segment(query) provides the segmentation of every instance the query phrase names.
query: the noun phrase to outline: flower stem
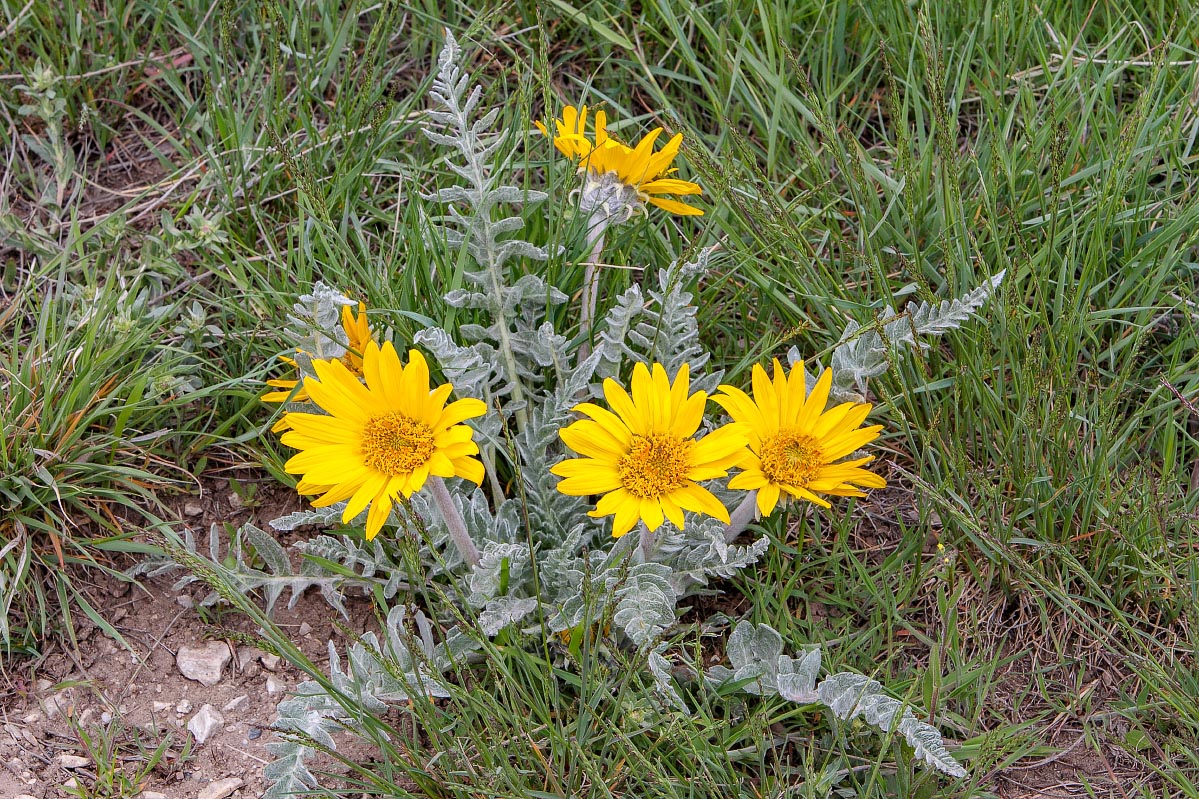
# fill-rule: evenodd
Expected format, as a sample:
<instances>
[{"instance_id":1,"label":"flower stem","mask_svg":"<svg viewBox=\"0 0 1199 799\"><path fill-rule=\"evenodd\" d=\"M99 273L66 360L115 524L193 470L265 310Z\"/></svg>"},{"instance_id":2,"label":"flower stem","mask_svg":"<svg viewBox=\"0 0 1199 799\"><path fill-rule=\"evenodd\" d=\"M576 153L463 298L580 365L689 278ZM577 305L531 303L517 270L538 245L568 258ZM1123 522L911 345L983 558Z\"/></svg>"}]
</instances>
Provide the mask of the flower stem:
<instances>
[{"instance_id":1,"label":"flower stem","mask_svg":"<svg viewBox=\"0 0 1199 799\"><path fill-rule=\"evenodd\" d=\"M427 481L432 495L446 523L451 539L467 564L473 568L480 563L480 555L478 550L466 529L464 519L454 503L442 478L430 475Z\"/></svg>"},{"instance_id":2,"label":"flower stem","mask_svg":"<svg viewBox=\"0 0 1199 799\"><path fill-rule=\"evenodd\" d=\"M731 543L744 531L749 522L756 517L756 506L757 490L747 492L746 496L730 516L730 524L725 528L724 537L726 543Z\"/></svg>"},{"instance_id":3,"label":"flower stem","mask_svg":"<svg viewBox=\"0 0 1199 799\"><path fill-rule=\"evenodd\" d=\"M655 536L653 532L649 530L648 526L643 523L639 524L639 537L638 550L641 556L641 562L650 562L652 553L655 545Z\"/></svg>"},{"instance_id":4,"label":"flower stem","mask_svg":"<svg viewBox=\"0 0 1199 799\"><path fill-rule=\"evenodd\" d=\"M588 223L587 242L591 249L588 260L584 265L584 281L582 290L580 315L583 340L579 350L579 360L585 360L590 354L591 350L590 343L592 335L597 302L598 282L598 273L597 266L605 241L605 234L609 219L603 209L599 209L590 218Z\"/></svg>"}]
</instances>

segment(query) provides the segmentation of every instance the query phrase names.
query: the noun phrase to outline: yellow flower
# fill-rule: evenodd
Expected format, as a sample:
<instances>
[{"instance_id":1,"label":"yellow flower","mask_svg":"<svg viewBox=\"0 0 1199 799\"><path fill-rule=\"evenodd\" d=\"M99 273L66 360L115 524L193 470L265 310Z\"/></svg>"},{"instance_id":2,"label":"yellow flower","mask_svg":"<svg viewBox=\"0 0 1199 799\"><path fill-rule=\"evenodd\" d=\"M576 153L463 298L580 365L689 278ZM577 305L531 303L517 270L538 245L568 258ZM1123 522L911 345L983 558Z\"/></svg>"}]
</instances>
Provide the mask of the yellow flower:
<instances>
[{"instance_id":1,"label":"yellow flower","mask_svg":"<svg viewBox=\"0 0 1199 799\"><path fill-rule=\"evenodd\" d=\"M453 386L445 383L430 391L428 364L418 351L410 350L408 366L404 367L390 341L381 347L371 340L362 351L362 369L366 385L341 361L312 361L318 378L304 378L304 387L310 399L330 415L294 412L285 415L290 429L282 435L281 442L301 451L285 463L287 473L302 475L298 488L302 494L324 494L312 503L321 508L348 499L342 518L347 524L369 504L366 538L373 538L387 519L397 494L407 497L422 487L429 476L461 477L481 484L485 469L473 456L479 453L471 428L461 422L484 414L487 406L479 399L463 399L445 405Z\"/></svg>"},{"instance_id":2,"label":"yellow flower","mask_svg":"<svg viewBox=\"0 0 1199 799\"><path fill-rule=\"evenodd\" d=\"M826 507L831 506L818 495L865 497L862 488L885 488L885 479L861 467L873 460L872 456L837 462L878 437L883 425L859 428L873 406L868 404L847 402L825 411L832 379L831 370L824 370L807 399L803 363L796 364L787 376L775 358L773 382L759 364L752 371L753 400L738 388L724 384L712 399L749 430L749 452L739 466L744 470L728 482L731 489L757 490L757 507L764 517L772 512L783 494Z\"/></svg>"},{"instance_id":3,"label":"yellow flower","mask_svg":"<svg viewBox=\"0 0 1199 799\"><path fill-rule=\"evenodd\" d=\"M652 532L668 519L681 530L686 509L730 522L725 505L697 482L721 477L745 455L746 436L739 425L726 425L696 440L708 396L703 390L689 395L689 366L682 365L672 385L662 365L654 363L652 372L641 362L633 370L632 395L610 378L603 383L605 397L612 411L587 402L574 407L590 419L577 421L559 432L568 447L586 457L563 460L550 469L553 474L565 478L557 484L558 491L571 496L603 495L590 515L594 517L614 516L613 537L624 536L642 519Z\"/></svg>"},{"instance_id":4,"label":"yellow flower","mask_svg":"<svg viewBox=\"0 0 1199 799\"><path fill-rule=\"evenodd\" d=\"M359 301L357 317L351 310L350 306L343 306L341 312L342 326L347 338L347 348L340 361L355 374L361 376L362 372L362 355L368 343L375 340L368 323L365 304ZM280 390L265 394L260 398L265 402L307 402L309 397L299 380L279 379L266 380L267 385ZM298 367L295 359L280 355L281 360L293 367ZM272 429L278 431L283 420Z\"/></svg>"},{"instance_id":5,"label":"yellow flower","mask_svg":"<svg viewBox=\"0 0 1199 799\"><path fill-rule=\"evenodd\" d=\"M703 215L703 210L661 195L702 195L702 189L695 183L668 176L678 171L670 166L678 154L683 138L681 133L675 134L659 152L653 152L654 143L664 130L660 127L653 130L634 147L630 147L610 137L606 128L606 113L601 110L595 112L593 141L586 136L587 107L565 106L561 120L553 120L557 131L553 138L554 146L566 156L580 164L579 171L587 176L582 198L584 209L590 212L588 192L598 197L598 205L607 199L605 190L612 181L630 190L625 202L641 207L647 202L671 213L682 215ZM544 135L550 136L547 126L538 120L535 124Z\"/></svg>"}]
</instances>

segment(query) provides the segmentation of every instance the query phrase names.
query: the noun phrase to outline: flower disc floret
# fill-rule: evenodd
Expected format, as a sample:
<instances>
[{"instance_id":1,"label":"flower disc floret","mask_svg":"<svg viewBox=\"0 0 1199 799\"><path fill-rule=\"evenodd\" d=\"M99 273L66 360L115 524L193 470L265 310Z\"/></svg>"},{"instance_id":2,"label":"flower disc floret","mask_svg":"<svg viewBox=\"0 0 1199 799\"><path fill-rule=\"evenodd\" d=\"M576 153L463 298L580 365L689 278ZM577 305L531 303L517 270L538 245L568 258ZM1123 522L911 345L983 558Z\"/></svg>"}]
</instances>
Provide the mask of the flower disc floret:
<instances>
[{"instance_id":1,"label":"flower disc floret","mask_svg":"<svg viewBox=\"0 0 1199 799\"><path fill-rule=\"evenodd\" d=\"M320 494L312 503L316 508L346 501L342 521L348 523L369 505L366 528L367 539L379 533L398 495L407 497L424 486L429 477L461 477L480 484L484 474L471 428L461 422L484 414L487 406L479 399L463 399L446 404L453 387L446 383L430 390L428 365L420 353L411 349L407 366L402 365L394 347L389 341L381 347L371 340L361 353L364 383L340 360L312 362L318 377L303 380L309 398L327 414L292 412L285 415L287 429L280 441L301 451L286 462L285 471L302 476L296 489L304 495Z\"/></svg>"},{"instance_id":2,"label":"flower disc floret","mask_svg":"<svg viewBox=\"0 0 1199 799\"><path fill-rule=\"evenodd\" d=\"M640 521L654 531L668 518L676 528L683 528L685 510L706 514L729 523L728 509L699 482L723 476L746 455L746 435L741 425L727 424L697 439L707 400L706 392L689 393L689 366L683 363L672 384L662 364L637 363L633 369L631 394L610 377L603 382L604 394L611 411L592 403L582 403L574 409L588 417L559 431L566 446L585 457L563 460L550 470L562 478L557 487L562 493L573 496L601 495L591 517L613 516L613 538L625 535Z\"/></svg>"},{"instance_id":3,"label":"flower disc floret","mask_svg":"<svg viewBox=\"0 0 1199 799\"><path fill-rule=\"evenodd\" d=\"M805 486L817 478L821 467L825 465L823 453L816 439L793 428L783 428L762 442L760 457L763 473L775 483Z\"/></svg>"},{"instance_id":4,"label":"flower disc floret","mask_svg":"<svg viewBox=\"0 0 1199 799\"><path fill-rule=\"evenodd\" d=\"M392 413L372 418L365 424L362 435L364 462L366 466L379 472L394 476L412 472L429 461L435 449L434 437L431 429L426 425L400 412Z\"/></svg>"},{"instance_id":5,"label":"flower disc floret","mask_svg":"<svg viewBox=\"0 0 1199 799\"><path fill-rule=\"evenodd\" d=\"M842 460L878 437L883 425L860 427L871 409L870 404L847 402L825 410L832 381L831 369L823 372L809 395L806 390L803 363L796 364L787 375L777 358L773 363L773 380L759 364L752 369L753 399L740 389L724 384L713 398L735 421L744 424L749 431L748 453L739 465L743 470L729 481L729 488L757 491L757 507L762 516L770 515L781 500L802 499L829 508L824 496L865 496L864 488L885 488L885 479L861 467L873 460L873 456Z\"/></svg>"},{"instance_id":6,"label":"flower disc floret","mask_svg":"<svg viewBox=\"0 0 1199 799\"><path fill-rule=\"evenodd\" d=\"M653 434L648 436L634 436L628 453L618 460L618 471L621 482L631 494L643 499L660 497L686 485L690 451L695 441L668 434Z\"/></svg>"}]
</instances>

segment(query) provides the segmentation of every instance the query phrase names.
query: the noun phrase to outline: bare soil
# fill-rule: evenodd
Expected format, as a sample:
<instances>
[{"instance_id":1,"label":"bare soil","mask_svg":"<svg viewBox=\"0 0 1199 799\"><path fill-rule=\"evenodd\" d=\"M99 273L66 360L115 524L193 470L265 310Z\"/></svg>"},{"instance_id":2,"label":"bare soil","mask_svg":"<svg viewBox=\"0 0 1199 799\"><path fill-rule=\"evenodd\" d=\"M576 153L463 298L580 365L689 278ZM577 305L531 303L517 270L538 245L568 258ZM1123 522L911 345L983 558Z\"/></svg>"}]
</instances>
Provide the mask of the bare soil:
<instances>
[{"instance_id":1,"label":"bare soil","mask_svg":"<svg viewBox=\"0 0 1199 799\"><path fill-rule=\"evenodd\" d=\"M278 704L305 676L294 667L236 640L257 632L247 618L219 607L200 607L209 589L198 582L175 591L176 576L162 576L136 586L114 579L93 576L92 597L129 649L77 614L77 648L64 641L33 662L11 662L0 690L0 799L23 795L59 798L72 778L85 787L109 781L103 770L116 764L136 789L116 796L136 796L136 790L158 792L173 799L191 799L213 781L233 777L243 780L233 799L259 797L266 786L261 767L273 758L265 747L276 738L270 730ZM344 642L342 626L359 633L375 624L368 603L348 597L348 623L316 594L302 596L290 609L282 599L273 618L316 664L327 663L327 641ZM298 499L288 492L271 492L250 509L221 481L208 481L203 496L180 499L179 506L201 514L179 516L204 540L210 523L254 521L258 525L298 507ZM175 660L181 646L203 646L210 641L228 647L230 656L216 685L209 686L183 676ZM207 704L225 719L220 728L202 744L196 744L186 725ZM155 766L148 767L153 751L166 741L165 751ZM69 756L87 757L88 764L75 767Z\"/></svg>"}]
</instances>

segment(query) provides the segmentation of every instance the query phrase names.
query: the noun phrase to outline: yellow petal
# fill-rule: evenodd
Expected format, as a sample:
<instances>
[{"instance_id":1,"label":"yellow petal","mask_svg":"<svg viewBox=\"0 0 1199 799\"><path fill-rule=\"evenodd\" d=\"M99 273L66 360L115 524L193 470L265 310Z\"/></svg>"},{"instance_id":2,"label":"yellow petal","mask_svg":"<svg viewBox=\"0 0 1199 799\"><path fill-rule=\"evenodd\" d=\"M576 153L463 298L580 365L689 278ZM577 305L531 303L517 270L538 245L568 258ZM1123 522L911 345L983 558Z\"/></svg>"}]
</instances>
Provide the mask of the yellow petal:
<instances>
[{"instance_id":1,"label":"yellow petal","mask_svg":"<svg viewBox=\"0 0 1199 799\"><path fill-rule=\"evenodd\" d=\"M435 424L431 426L436 430L441 430L460 423L468 419L485 415L487 411L487 404L476 398L463 398L452 403L443 409Z\"/></svg>"},{"instance_id":2,"label":"yellow petal","mask_svg":"<svg viewBox=\"0 0 1199 799\"><path fill-rule=\"evenodd\" d=\"M680 150L683 137L682 133L676 133L659 152L650 159L647 168L646 180L652 180L667 170ZM667 192L671 194L680 192Z\"/></svg>"},{"instance_id":3,"label":"yellow petal","mask_svg":"<svg viewBox=\"0 0 1199 799\"><path fill-rule=\"evenodd\" d=\"M560 436L565 444L579 454L593 458L614 462L626 454L629 448L616 439L606 428L596 422L582 419L559 431Z\"/></svg>"},{"instance_id":4,"label":"yellow petal","mask_svg":"<svg viewBox=\"0 0 1199 799\"><path fill-rule=\"evenodd\" d=\"M759 488L756 500L758 509L761 516L766 517L770 515L778 504L780 493L779 486L772 484L766 484Z\"/></svg>"},{"instance_id":5,"label":"yellow petal","mask_svg":"<svg viewBox=\"0 0 1199 799\"><path fill-rule=\"evenodd\" d=\"M678 179L660 178L644 184L640 187L640 191L650 194L693 195L702 195L702 190L700 186L692 182Z\"/></svg>"},{"instance_id":6,"label":"yellow petal","mask_svg":"<svg viewBox=\"0 0 1199 799\"><path fill-rule=\"evenodd\" d=\"M651 532L657 530L662 524L664 520L664 515L659 499L643 498L640 503L640 514L643 521Z\"/></svg>"},{"instance_id":7,"label":"yellow petal","mask_svg":"<svg viewBox=\"0 0 1199 799\"><path fill-rule=\"evenodd\" d=\"M474 458L456 458L452 460L454 466L456 475L470 481L480 486L485 476L485 469L482 463L478 460Z\"/></svg>"},{"instance_id":8,"label":"yellow petal","mask_svg":"<svg viewBox=\"0 0 1199 799\"><path fill-rule=\"evenodd\" d=\"M704 210L687 204L681 201L671 199L658 196L650 196L647 202L669 213L684 216L700 216L704 214Z\"/></svg>"},{"instance_id":9,"label":"yellow petal","mask_svg":"<svg viewBox=\"0 0 1199 799\"><path fill-rule=\"evenodd\" d=\"M389 476L379 473L372 473L366 480L362 482L348 502L342 514L342 522L348 524L366 508L367 504L374 500L387 483Z\"/></svg>"},{"instance_id":10,"label":"yellow petal","mask_svg":"<svg viewBox=\"0 0 1199 799\"><path fill-rule=\"evenodd\" d=\"M758 489L770 482L763 472L759 469L749 469L741 472L729 480L728 484L728 488L742 490L751 490Z\"/></svg>"},{"instance_id":11,"label":"yellow petal","mask_svg":"<svg viewBox=\"0 0 1199 799\"><path fill-rule=\"evenodd\" d=\"M378 533L389 517L393 504L391 497L384 493L372 502L368 515L365 533L367 540L373 539Z\"/></svg>"},{"instance_id":12,"label":"yellow petal","mask_svg":"<svg viewBox=\"0 0 1199 799\"><path fill-rule=\"evenodd\" d=\"M603 383L605 398L612 409L620 418L626 428L634 435L646 435L649 431L648 422L638 410L629 394L614 380L610 378L606 378ZM577 410L583 406L576 406Z\"/></svg>"},{"instance_id":13,"label":"yellow petal","mask_svg":"<svg viewBox=\"0 0 1199 799\"><path fill-rule=\"evenodd\" d=\"M627 424L613 412L592 403L580 403L574 407L574 411L587 415L604 429L614 439L619 442L623 451L627 451L632 442L632 433Z\"/></svg>"},{"instance_id":14,"label":"yellow petal","mask_svg":"<svg viewBox=\"0 0 1199 799\"><path fill-rule=\"evenodd\" d=\"M822 372L810 395L806 399L803 409L796 422L796 426L802 429L810 429L814 424L826 407L829 393L832 382L832 371L830 367Z\"/></svg>"},{"instance_id":15,"label":"yellow petal","mask_svg":"<svg viewBox=\"0 0 1199 799\"><path fill-rule=\"evenodd\" d=\"M670 493L671 500L684 509L708 515L718 519L727 524L731 522L727 509L711 492L699 485L691 484Z\"/></svg>"}]
</instances>

